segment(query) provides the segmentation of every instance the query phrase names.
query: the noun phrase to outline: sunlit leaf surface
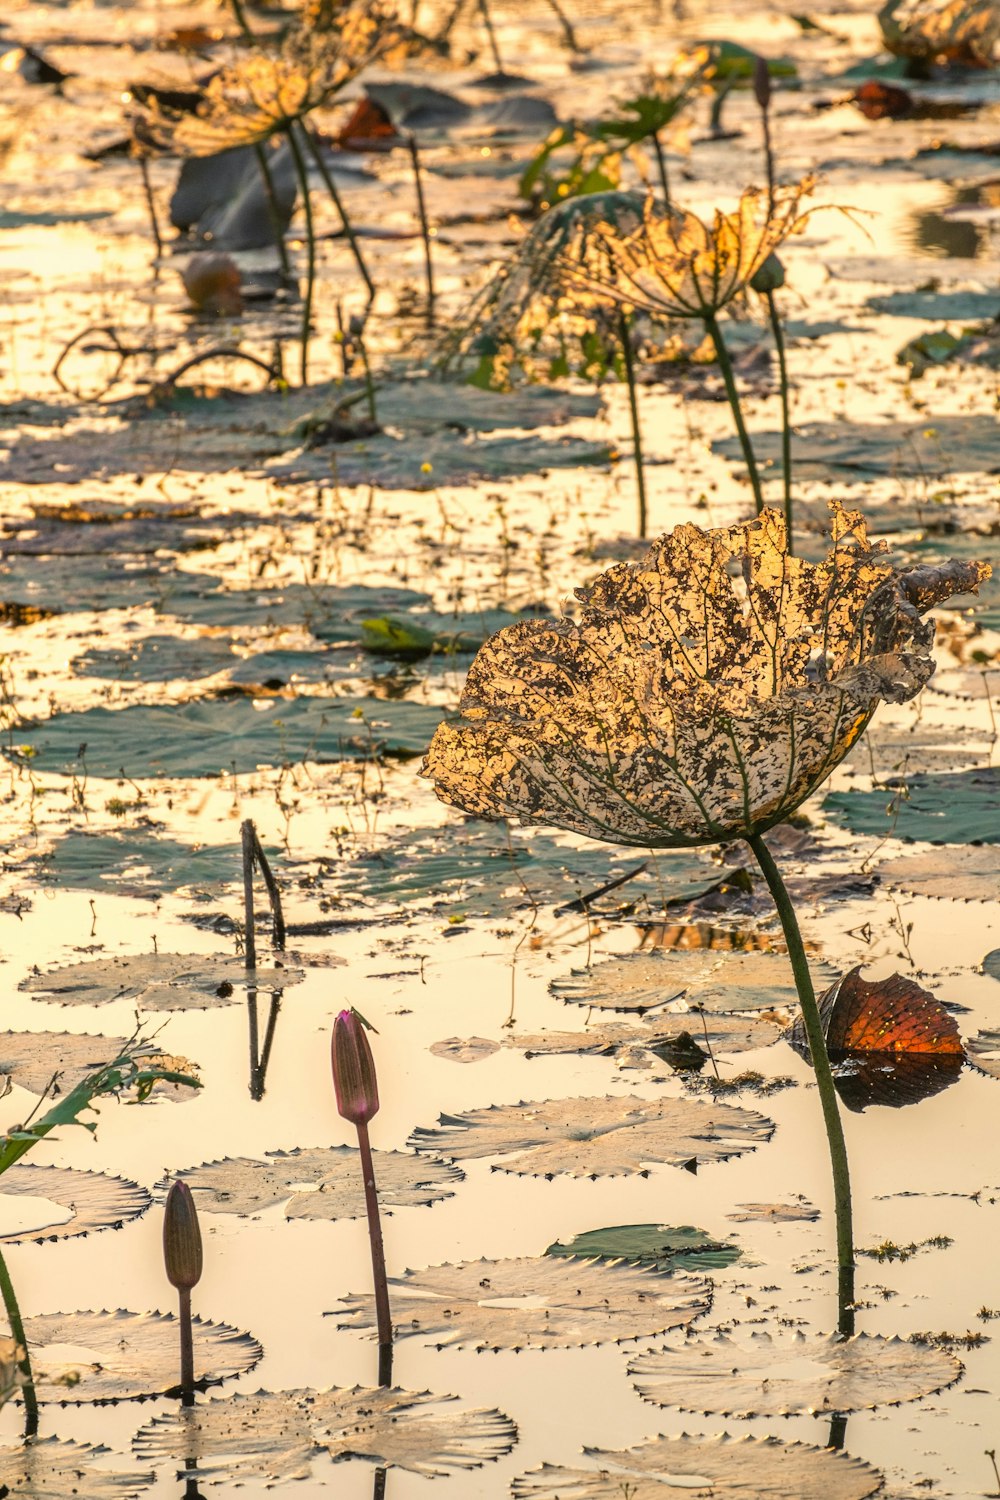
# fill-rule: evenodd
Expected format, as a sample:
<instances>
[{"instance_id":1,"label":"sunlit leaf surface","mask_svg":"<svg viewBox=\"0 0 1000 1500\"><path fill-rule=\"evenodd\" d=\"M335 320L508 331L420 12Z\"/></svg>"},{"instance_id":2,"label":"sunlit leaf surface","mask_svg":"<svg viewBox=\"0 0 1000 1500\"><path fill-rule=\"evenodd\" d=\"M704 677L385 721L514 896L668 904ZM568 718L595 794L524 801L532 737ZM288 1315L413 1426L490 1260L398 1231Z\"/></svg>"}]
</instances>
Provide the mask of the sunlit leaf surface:
<instances>
[{"instance_id":1,"label":"sunlit leaf surface","mask_svg":"<svg viewBox=\"0 0 1000 1500\"><path fill-rule=\"evenodd\" d=\"M133 956L114 956L71 965L30 976L19 988L47 1000L67 1006L104 1004L126 999L145 1011L201 1009L243 1001L248 984L271 991L301 982L304 971L294 967L260 967L248 973L242 960L229 955L188 955L157 952Z\"/></svg>"},{"instance_id":2,"label":"sunlit leaf surface","mask_svg":"<svg viewBox=\"0 0 1000 1500\"><path fill-rule=\"evenodd\" d=\"M117 1228L143 1214L152 1202L146 1188L123 1178L103 1173L22 1162L15 1164L0 1176L0 1242L5 1244L49 1241L72 1237L111 1228ZM22 1196L43 1199L72 1211L66 1222L6 1231L4 1208L17 1208L9 1200Z\"/></svg>"},{"instance_id":3,"label":"sunlit leaf surface","mask_svg":"<svg viewBox=\"0 0 1000 1500\"><path fill-rule=\"evenodd\" d=\"M700 1017L692 1016L683 1020L669 1013L638 1025L623 1021L602 1023L582 1032L545 1032L534 1034L510 1033L505 1039L505 1045L523 1050L527 1056L577 1053L587 1055L627 1056L630 1052L647 1050L669 1055L671 1044L684 1046L686 1038L707 1052L732 1053L768 1046L778 1039L781 1029L777 1021L756 1016L705 1015L703 1027Z\"/></svg>"},{"instance_id":4,"label":"sunlit leaf surface","mask_svg":"<svg viewBox=\"0 0 1000 1500\"><path fill-rule=\"evenodd\" d=\"M542 1256L499 1260L481 1260L435 1266L388 1280L396 1338L418 1336L434 1346L474 1347L478 1350L563 1348L636 1339L687 1325L710 1308L711 1285L703 1278L664 1274L660 1271ZM341 1298L348 1311L333 1311L340 1327L375 1328L374 1297L366 1292Z\"/></svg>"},{"instance_id":5,"label":"sunlit leaf surface","mask_svg":"<svg viewBox=\"0 0 1000 1500\"><path fill-rule=\"evenodd\" d=\"M677 1018L697 1005L714 1014L762 1010L789 1010L797 1007L797 998L788 960L784 953L738 953L721 956L711 951L657 951L636 953L610 959L551 982L550 991L560 999L589 1008L642 1014L669 1005ZM832 966L819 962L813 972L834 979ZM690 1014L682 1024L697 1034L698 1018Z\"/></svg>"}]
</instances>

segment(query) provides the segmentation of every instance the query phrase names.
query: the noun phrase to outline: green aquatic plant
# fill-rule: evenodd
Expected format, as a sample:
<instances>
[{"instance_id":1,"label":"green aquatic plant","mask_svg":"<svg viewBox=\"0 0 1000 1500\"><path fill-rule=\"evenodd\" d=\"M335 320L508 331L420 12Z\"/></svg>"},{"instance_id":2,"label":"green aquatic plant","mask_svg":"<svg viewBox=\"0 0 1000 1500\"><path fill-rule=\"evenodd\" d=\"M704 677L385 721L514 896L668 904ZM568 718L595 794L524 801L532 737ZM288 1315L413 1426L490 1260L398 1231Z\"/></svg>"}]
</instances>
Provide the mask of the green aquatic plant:
<instances>
[{"instance_id":1,"label":"green aquatic plant","mask_svg":"<svg viewBox=\"0 0 1000 1500\"><path fill-rule=\"evenodd\" d=\"M847 1151L822 1022L795 908L764 835L794 812L826 779L855 743L880 703L914 698L933 671L934 625L920 616L953 594L975 589L991 572L986 564L952 561L902 572L893 567L858 515L832 507L832 551L816 565L790 556L783 518L774 510L734 527L705 531L687 524L656 540L640 562L616 565L578 592L580 620L530 620L499 631L479 652L470 670L458 717L438 727L423 766L441 799L474 816L556 826L611 843L668 848L746 841L773 896L787 947L823 1109L833 1168L842 1332L853 1327L854 1244Z\"/></svg>"}]
</instances>

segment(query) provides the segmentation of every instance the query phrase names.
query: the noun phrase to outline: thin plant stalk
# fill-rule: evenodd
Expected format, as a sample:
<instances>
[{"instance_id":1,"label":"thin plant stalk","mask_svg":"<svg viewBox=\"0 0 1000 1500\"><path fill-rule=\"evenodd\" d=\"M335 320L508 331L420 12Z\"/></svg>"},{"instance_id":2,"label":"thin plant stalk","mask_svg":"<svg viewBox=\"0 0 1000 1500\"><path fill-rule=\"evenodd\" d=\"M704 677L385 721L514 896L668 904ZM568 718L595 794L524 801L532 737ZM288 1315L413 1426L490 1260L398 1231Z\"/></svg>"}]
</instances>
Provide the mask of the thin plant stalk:
<instances>
[{"instance_id":1,"label":"thin plant stalk","mask_svg":"<svg viewBox=\"0 0 1000 1500\"><path fill-rule=\"evenodd\" d=\"M181 1286L178 1290L179 1306L179 1325L181 1368L181 1376L180 1381L182 1402L186 1407L194 1404L194 1362L191 1299L191 1288Z\"/></svg>"},{"instance_id":2,"label":"thin plant stalk","mask_svg":"<svg viewBox=\"0 0 1000 1500\"><path fill-rule=\"evenodd\" d=\"M138 159L150 221L151 230L155 245L157 260L162 258L164 248L150 179L148 162L144 153L140 150Z\"/></svg>"},{"instance_id":3,"label":"thin plant stalk","mask_svg":"<svg viewBox=\"0 0 1000 1500\"><path fill-rule=\"evenodd\" d=\"M348 241L359 271L366 285L369 303L375 298L376 288L362 254L358 240L345 208L334 178L323 158L319 144L308 129L303 125L303 132L311 154L339 216L344 233Z\"/></svg>"},{"instance_id":4,"label":"thin plant stalk","mask_svg":"<svg viewBox=\"0 0 1000 1500\"><path fill-rule=\"evenodd\" d=\"M578 53L582 51L571 22L558 0L546 0L549 6L556 16L563 31L565 46L574 53Z\"/></svg>"},{"instance_id":5,"label":"thin plant stalk","mask_svg":"<svg viewBox=\"0 0 1000 1500\"><path fill-rule=\"evenodd\" d=\"M392 1343L392 1327L378 1198L367 1122L361 1120L356 1126L362 1167L371 1252L379 1354L379 1386L387 1386L391 1383L393 1350Z\"/></svg>"},{"instance_id":6,"label":"thin plant stalk","mask_svg":"<svg viewBox=\"0 0 1000 1500\"><path fill-rule=\"evenodd\" d=\"M478 0L478 5L487 34L496 74L503 74L503 67L490 13L488 0Z\"/></svg>"},{"instance_id":7,"label":"thin plant stalk","mask_svg":"<svg viewBox=\"0 0 1000 1500\"><path fill-rule=\"evenodd\" d=\"M358 332L355 337L364 373L365 391L370 420L374 423L378 422L376 400L376 390L367 349L363 332Z\"/></svg>"},{"instance_id":8,"label":"thin plant stalk","mask_svg":"<svg viewBox=\"0 0 1000 1500\"><path fill-rule=\"evenodd\" d=\"M619 333L625 368L629 399L639 504L638 517L638 537L645 538L647 534L647 506L642 441L630 330L630 320L623 310L619 316Z\"/></svg>"},{"instance_id":9,"label":"thin plant stalk","mask_svg":"<svg viewBox=\"0 0 1000 1500\"><path fill-rule=\"evenodd\" d=\"M24 1433L27 1438L37 1434L39 1425L39 1409L32 1368L22 1318L13 1285L5 1259L0 1252L0 1289L12 1336L23 1352L23 1356L17 1364L25 1381L22 1388L25 1407Z\"/></svg>"},{"instance_id":10,"label":"thin plant stalk","mask_svg":"<svg viewBox=\"0 0 1000 1500\"><path fill-rule=\"evenodd\" d=\"M430 231L428 222L417 140L415 135L410 134L407 143L412 163L419 218L424 248L427 295L427 307L426 320L428 328L433 328L434 322L435 290L434 286Z\"/></svg>"},{"instance_id":11,"label":"thin plant stalk","mask_svg":"<svg viewBox=\"0 0 1000 1500\"><path fill-rule=\"evenodd\" d=\"M230 0L231 7L233 11L235 20L244 36L248 41L254 41L254 33L250 27L243 7L242 0Z\"/></svg>"},{"instance_id":12,"label":"thin plant stalk","mask_svg":"<svg viewBox=\"0 0 1000 1500\"><path fill-rule=\"evenodd\" d=\"M660 181L665 207L670 208L670 194L668 170L666 156L657 131L652 134L652 139L657 162Z\"/></svg>"},{"instance_id":13,"label":"thin plant stalk","mask_svg":"<svg viewBox=\"0 0 1000 1500\"><path fill-rule=\"evenodd\" d=\"M375 1471L373 1489L373 1500L384 1500L386 1489L386 1483L387 1469L379 1467Z\"/></svg>"},{"instance_id":14,"label":"thin plant stalk","mask_svg":"<svg viewBox=\"0 0 1000 1500\"><path fill-rule=\"evenodd\" d=\"M315 280L315 239L312 208L306 165L292 125L285 131L293 157L300 190L303 198L307 244L307 282L302 314L300 380L302 386L308 385L308 351Z\"/></svg>"},{"instance_id":15,"label":"thin plant stalk","mask_svg":"<svg viewBox=\"0 0 1000 1500\"><path fill-rule=\"evenodd\" d=\"M254 148L267 201L268 211L283 277L287 281L290 276L290 266L273 178L264 144L257 142Z\"/></svg>"},{"instance_id":16,"label":"thin plant stalk","mask_svg":"<svg viewBox=\"0 0 1000 1500\"><path fill-rule=\"evenodd\" d=\"M793 554L792 477L790 406L790 397L785 338L773 291L768 290L765 294L778 362L782 421L782 453L784 510L786 525L788 553Z\"/></svg>"},{"instance_id":17,"label":"thin plant stalk","mask_svg":"<svg viewBox=\"0 0 1000 1500\"><path fill-rule=\"evenodd\" d=\"M252 821L246 819L241 828L244 900L244 949L245 969L250 972L256 969L255 925L253 883L254 853L254 830Z\"/></svg>"},{"instance_id":18,"label":"thin plant stalk","mask_svg":"<svg viewBox=\"0 0 1000 1500\"><path fill-rule=\"evenodd\" d=\"M744 421L732 363L719 323L714 313L705 313L703 319L707 331L711 337L734 419L739 440L753 491L756 514L760 514L764 507L760 478L750 437Z\"/></svg>"},{"instance_id":19,"label":"thin plant stalk","mask_svg":"<svg viewBox=\"0 0 1000 1500\"><path fill-rule=\"evenodd\" d=\"M855 1278L853 1223L849 1165L841 1117L821 1019L795 909L776 863L761 834L752 834L747 840L771 893L781 922L802 1014L823 1113L833 1176L838 1266L838 1331L846 1337L855 1332L854 1286Z\"/></svg>"}]
</instances>

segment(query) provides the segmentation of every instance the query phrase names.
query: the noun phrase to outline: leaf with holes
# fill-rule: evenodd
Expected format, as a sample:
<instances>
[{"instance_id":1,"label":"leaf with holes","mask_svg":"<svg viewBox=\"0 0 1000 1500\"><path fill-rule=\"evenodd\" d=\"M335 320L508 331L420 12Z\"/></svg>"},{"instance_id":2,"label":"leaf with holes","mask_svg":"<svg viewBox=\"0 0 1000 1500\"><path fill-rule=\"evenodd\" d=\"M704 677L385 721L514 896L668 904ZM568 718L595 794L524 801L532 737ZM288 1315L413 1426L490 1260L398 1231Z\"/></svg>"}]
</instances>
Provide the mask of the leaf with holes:
<instances>
[{"instance_id":1,"label":"leaf with holes","mask_svg":"<svg viewBox=\"0 0 1000 1500\"><path fill-rule=\"evenodd\" d=\"M685 1327L708 1310L711 1302L711 1284L702 1278L664 1274L656 1270L542 1257L443 1264L388 1279L396 1338L419 1336L434 1347L473 1347L477 1350L569 1348L655 1336L669 1329ZM376 1328L374 1297L366 1292L341 1298L348 1311L332 1313L340 1327L365 1330Z\"/></svg>"},{"instance_id":2,"label":"leaf with holes","mask_svg":"<svg viewBox=\"0 0 1000 1500\"><path fill-rule=\"evenodd\" d=\"M126 999L143 1010L171 1010L202 1009L244 1001L248 983L271 992L302 981L303 970L276 962L273 968L260 967L249 973L242 960L226 954L188 955L155 952L133 956L113 956L66 966L45 972L35 972L18 987L44 1000L65 1005L104 1004Z\"/></svg>"},{"instance_id":3,"label":"leaf with holes","mask_svg":"<svg viewBox=\"0 0 1000 1500\"><path fill-rule=\"evenodd\" d=\"M360 1218L365 1214L364 1186L358 1150L345 1145L271 1152L264 1159L228 1158L176 1173L156 1185L162 1191L177 1177L190 1186L199 1212L251 1215L284 1203L286 1218L328 1220ZM379 1200L383 1209L428 1205L454 1196L454 1186L465 1176L456 1166L398 1151L373 1152Z\"/></svg>"},{"instance_id":4,"label":"leaf with holes","mask_svg":"<svg viewBox=\"0 0 1000 1500\"><path fill-rule=\"evenodd\" d=\"M665 1163L694 1170L700 1165L737 1156L770 1139L775 1126L756 1111L683 1099L644 1100L640 1098L608 1096L490 1106L453 1116L441 1115L439 1128L417 1127L408 1142L417 1150L461 1161L497 1157L496 1168L521 1175L593 1177L646 1173L653 1164Z\"/></svg>"},{"instance_id":5,"label":"leaf with holes","mask_svg":"<svg viewBox=\"0 0 1000 1500\"><path fill-rule=\"evenodd\" d=\"M127 1179L102 1173L44 1165L16 1163L0 1176L0 1244L52 1241L119 1227L145 1213L152 1200L146 1189ZM19 1206L9 1200L22 1196L45 1200L69 1211L69 1218L62 1222L36 1222L26 1227L11 1229L5 1228L5 1219Z\"/></svg>"},{"instance_id":6,"label":"leaf with holes","mask_svg":"<svg viewBox=\"0 0 1000 1500\"><path fill-rule=\"evenodd\" d=\"M892 1338L861 1334L845 1341L833 1336L752 1334L748 1343L725 1335L688 1341L684 1346L640 1353L629 1364L629 1373L642 1396L653 1403L692 1412L746 1417L849 1412L917 1399L951 1385L963 1373L959 1360L945 1351Z\"/></svg>"}]
</instances>

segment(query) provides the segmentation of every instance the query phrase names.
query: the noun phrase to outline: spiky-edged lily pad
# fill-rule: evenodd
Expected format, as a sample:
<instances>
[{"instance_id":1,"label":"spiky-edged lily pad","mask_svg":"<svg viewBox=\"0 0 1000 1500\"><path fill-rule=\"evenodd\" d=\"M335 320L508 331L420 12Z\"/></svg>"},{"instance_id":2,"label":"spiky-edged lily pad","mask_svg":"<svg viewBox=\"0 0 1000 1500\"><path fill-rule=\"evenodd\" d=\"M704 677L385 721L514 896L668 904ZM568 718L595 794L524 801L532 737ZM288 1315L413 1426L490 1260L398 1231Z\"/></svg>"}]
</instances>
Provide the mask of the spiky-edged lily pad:
<instances>
[{"instance_id":1,"label":"spiky-edged lily pad","mask_svg":"<svg viewBox=\"0 0 1000 1500\"><path fill-rule=\"evenodd\" d=\"M365 1212L364 1186L359 1151L343 1145L267 1153L266 1159L228 1158L175 1174L189 1184L200 1212L250 1215L284 1202L286 1218L328 1220L362 1217ZM456 1166L397 1151L374 1152L376 1183L383 1208L431 1204L453 1196L454 1187L465 1175ZM157 1186L169 1186L166 1180Z\"/></svg>"},{"instance_id":2,"label":"spiky-edged lily pad","mask_svg":"<svg viewBox=\"0 0 1000 1500\"><path fill-rule=\"evenodd\" d=\"M604 1096L489 1106L453 1116L442 1114L438 1128L417 1127L408 1142L417 1150L461 1161L497 1157L496 1168L521 1175L595 1177L645 1173L654 1162L694 1168L704 1163L728 1159L769 1140L775 1126L756 1111L683 1099L644 1100L640 1098Z\"/></svg>"},{"instance_id":3,"label":"spiky-edged lily pad","mask_svg":"<svg viewBox=\"0 0 1000 1500\"><path fill-rule=\"evenodd\" d=\"M959 1360L943 1350L902 1340L861 1334L847 1340L794 1334L775 1337L760 1332L744 1342L725 1335L689 1341L682 1347L643 1352L630 1361L629 1372L642 1396L651 1402L688 1411L746 1417L854 1411L916 1399L952 1384L963 1373Z\"/></svg>"},{"instance_id":4,"label":"spiky-edged lily pad","mask_svg":"<svg viewBox=\"0 0 1000 1500\"><path fill-rule=\"evenodd\" d=\"M270 1483L309 1479L312 1454L325 1450L336 1460L364 1456L384 1468L393 1466L429 1477L479 1466L509 1453L516 1439L516 1427L497 1409L468 1408L454 1398L387 1388L347 1390L239 1393L225 1401L211 1401L155 1418L136 1435L134 1447L143 1461L183 1460L196 1454L195 1477L205 1481L262 1479Z\"/></svg>"},{"instance_id":5,"label":"spiky-edged lily pad","mask_svg":"<svg viewBox=\"0 0 1000 1500\"><path fill-rule=\"evenodd\" d=\"M245 988L250 979L257 988L277 990L302 980L304 971L289 966L259 967L249 974L242 960L226 954L188 955L157 952L132 956L115 955L33 974L18 987L43 999L65 1005L104 1004L117 1000L130 1000L144 1010L201 1009L230 1004L245 998Z\"/></svg>"},{"instance_id":6,"label":"spiky-edged lily pad","mask_svg":"<svg viewBox=\"0 0 1000 1500\"><path fill-rule=\"evenodd\" d=\"M49 1241L120 1227L145 1212L152 1200L146 1189L129 1180L103 1173L21 1162L15 1164L0 1176L0 1240L3 1244ZM47 1200L69 1209L71 1215L67 1221L5 1232L4 1221L8 1198L26 1196Z\"/></svg>"},{"instance_id":7,"label":"spiky-edged lily pad","mask_svg":"<svg viewBox=\"0 0 1000 1500\"><path fill-rule=\"evenodd\" d=\"M1000 1079L1000 1029L986 1029L979 1032L965 1043L968 1059L973 1066L992 1077Z\"/></svg>"},{"instance_id":8,"label":"spiky-edged lily pad","mask_svg":"<svg viewBox=\"0 0 1000 1500\"><path fill-rule=\"evenodd\" d=\"M435 1347L472 1347L482 1350L566 1348L655 1336L669 1328L685 1327L710 1308L711 1286L704 1278L663 1274L657 1270L541 1256L438 1265L390 1279L390 1298L396 1337L420 1336ZM367 1329L376 1327L374 1297L366 1292L341 1298L348 1311L332 1313L341 1328Z\"/></svg>"},{"instance_id":9,"label":"spiky-edged lily pad","mask_svg":"<svg viewBox=\"0 0 1000 1500\"><path fill-rule=\"evenodd\" d=\"M721 1013L749 1010L797 1007L797 998L788 958L782 953L729 953L722 956L710 950L674 951L653 950L613 958L551 982L550 993L568 1002L603 1010L641 1013L671 1004L676 1011L695 1006ZM835 979L837 971L822 963L815 968Z\"/></svg>"},{"instance_id":10,"label":"spiky-edged lily pad","mask_svg":"<svg viewBox=\"0 0 1000 1500\"><path fill-rule=\"evenodd\" d=\"M587 1448L585 1454L597 1467L576 1469L548 1464L513 1480L513 1500L625 1500L665 1500L674 1495L724 1495L729 1500L802 1500L806 1496L823 1496L825 1500L862 1500L882 1489L882 1476L858 1458L799 1442L785 1443L774 1437L695 1437L684 1434L672 1437L661 1436L630 1449L613 1451Z\"/></svg>"},{"instance_id":11,"label":"spiky-edged lily pad","mask_svg":"<svg viewBox=\"0 0 1000 1500\"><path fill-rule=\"evenodd\" d=\"M724 1053L738 1052L768 1046L778 1039L782 1029L778 1021L753 1015L705 1015L703 1027L700 1017L668 1014L638 1026L624 1021L601 1023L583 1032L545 1032L533 1035L507 1034L503 1045L523 1050L528 1057L548 1054L623 1055L637 1049L660 1050L685 1037L701 1048Z\"/></svg>"},{"instance_id":12,"label":"spiky-edged lily pad","mask_svg":"<svg viewBox=\"0 0 1000 1500\"><path fill-rule=\"evenodd\" d=\"M876 868L876 873L885 885L917 895L960 901L994 901L1000 894L1000 852L990 845L966 849L958 863L949 850L912 852L895 859L883 861Z\"/></svg>"},{"instance_id":13,"label":"spiky-edged lily pad","mask_svg":"<svg viewBox=\"0 0 1000 1500\"><path fill-rule=\"evenodd\" d=\"M178 1389L178 1327L175 1315L168 1313L140 1313L121 1309L39 1314L23 1320L39 1401L75 1404L114 1402L165 1394ZM255 1338L226 1324L193 1318L195 1383L211 1385L247 1372L262 1358L263 1350Z\"/></svg>"},{"instance_id":14,"label":"spiky-edged lily pad","mask_svg":"<svg viewBox=\"0 0 1000 1500\"><path fill-rule=\"evenodd\" d=\"M124 1052L129 1042L125 1037L74 1033L10 1031L0 1034L0 1079L8 1075L14 1085L42 1095L57 1074L57 1089L64 1094ZM152 1097L182 1102L195 1096L197 1091L161 1080L154 1085ZM153 1048L147 1055L150 1063L176 1071L193 1070L186 1059L169 1056Z\"/></svg>"},{"instance_id":15,"label":"spiky-edged lily pad","mask_svg":"<svg viewBox=\"0 0 1000 1500\"><path fill-rule=\"evenodd\" d=\"M30 1500L88 1500L134 1500L156 1479L153 1472L126 1472L92 1467L92 1460L102 1459L110 1452L107 1448L49 1437L33 1438L14 1447L0 1448L0 1485L6 1487L0 1492Z\"/></svg>"},{"instance_id":16,"label":"spiky-edged lily pad","mask_svg":"<svg viewBox=\"0 0 1000 1500\"><path fill-rule=\"evenodd\" d=\"M829 793L823 806L855 833L950 844L1000 844L1000 767L981 767L976 769L939 774L918 773L896 786L870 790Z\"/></svg>"},{"instance_id":17,"label":"spiky-edged lily pad","mask_svg":"<svg viewBox=\"0 0 1000 1500\"><path fill-rule=\"evenodd\" d=\"M617 1261L654 1268L661 1271L685 1270L690 1271L719 1269L733 1263L743 1252L733 1243L721 1243L702 1230L688 1225L678 1226L640 1224L608 1227L579 1233L566 1243L555 1242L545 1250L546 1255Z\"/></svg>"}]
</instances>

